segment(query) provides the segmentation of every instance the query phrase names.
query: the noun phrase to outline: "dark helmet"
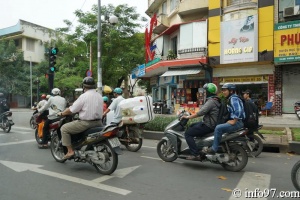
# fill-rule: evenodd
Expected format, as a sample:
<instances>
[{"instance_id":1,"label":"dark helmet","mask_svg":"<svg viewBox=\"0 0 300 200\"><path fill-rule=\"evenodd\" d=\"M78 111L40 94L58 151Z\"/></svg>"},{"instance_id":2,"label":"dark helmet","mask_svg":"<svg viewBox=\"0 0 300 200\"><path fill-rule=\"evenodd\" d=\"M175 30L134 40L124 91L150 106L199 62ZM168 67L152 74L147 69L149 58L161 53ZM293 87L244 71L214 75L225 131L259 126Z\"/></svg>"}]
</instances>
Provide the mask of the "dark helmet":
<instances>
[{"instance_id":1,"label":"dark helmet","mask_svg":"<svg viewBox=\"0 0 300 200\"><path fill-rule=\"evenodd\" d=\"M213 83L207 83L203 86L203 90L204 89L208 92L212 94L216 94L218 90L217 86Z\"/></svg>"},{"instance_id":2,"label":"dark helmet","mask_svg":"<svg viewBox=\"0 0 300 200\"><path fill-rule=\"evenodd\" d=\"M236 90L236 85L231 83L225 83L222 87L222 89L226 89L234 91Z\"/></svg>"},{"instance_id":3,"label":"dark helmet","mask_svg":"<svg viewBox=\"0 0 300 200\"><path fill-rule=\"evenodd\" d=\"M90 89L94 89L95 87L95 82L93 78L91 77L85 77L83 80L83 87Z\"/></svg>"}]
</instances>

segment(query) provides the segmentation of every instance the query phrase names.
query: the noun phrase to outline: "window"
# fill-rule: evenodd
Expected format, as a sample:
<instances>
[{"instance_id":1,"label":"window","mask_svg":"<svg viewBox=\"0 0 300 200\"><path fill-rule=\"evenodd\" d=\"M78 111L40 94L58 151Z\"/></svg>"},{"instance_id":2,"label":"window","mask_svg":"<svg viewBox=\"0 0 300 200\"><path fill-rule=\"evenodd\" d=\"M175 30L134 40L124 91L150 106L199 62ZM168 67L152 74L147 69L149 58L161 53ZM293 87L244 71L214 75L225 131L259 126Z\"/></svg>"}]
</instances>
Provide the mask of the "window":
<instances>
[{"instance_id":1,"label":"window","mask_svg":"<svg viewBox=\"0 0 300 200\"><path fill-rule=\"evenodd\" d=\"M176 36L172 38L171 41L171 49L176 56L177 54L177 36Z\"/></svg>"},{"instance_id":2,"label":"window","mask_svg":"<svg viewBox=\"0 0 300 200\"><path fill-rule=\"evenodd\" d=\"M178 5L179 4L179 0L170 0L170 12L174 10Z\"/></svg>"},{"instance_id":3,"label":"window","mask_svg":"<svg viewBox=\"0 0 300 200\"><path fill-rule=\"evenodd\" d=\"M167 1L165 1L162 5L162 14L167 14Z\"/></svg>"},{"instance_id":4,"label":"window","mask_svg":"<svg viewBox=\"0 0 300 200\"><path fill-rule=\"evenodd\" d=\"M29 51L30 51L34 52L35 50L35 40L30 38L27 38L26 41L26 50Z\"/></svg>"}]
</instances>

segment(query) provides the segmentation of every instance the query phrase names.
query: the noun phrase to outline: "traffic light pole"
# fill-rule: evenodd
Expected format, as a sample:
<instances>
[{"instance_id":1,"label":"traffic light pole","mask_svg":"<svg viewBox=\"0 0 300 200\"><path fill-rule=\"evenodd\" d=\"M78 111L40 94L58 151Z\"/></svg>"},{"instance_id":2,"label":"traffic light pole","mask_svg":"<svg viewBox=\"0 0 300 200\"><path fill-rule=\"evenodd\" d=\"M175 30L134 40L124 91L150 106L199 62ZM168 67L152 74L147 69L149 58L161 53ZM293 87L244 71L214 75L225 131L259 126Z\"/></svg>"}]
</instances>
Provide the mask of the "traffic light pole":
<instances>
[{"instance_id":1,"label":"traffic light pole","mask_svg":"<svg viewBox=\"0 0 300 200\"><path fill-rule=\"evenodd\" d=\"M51 63L51 49L53 48L50 48L49 51L49 63L48 78L48 82L49 94L51 94L51 92L54 87L54 72L52 72L50 71Z\"/></svg>"}]
</instances>

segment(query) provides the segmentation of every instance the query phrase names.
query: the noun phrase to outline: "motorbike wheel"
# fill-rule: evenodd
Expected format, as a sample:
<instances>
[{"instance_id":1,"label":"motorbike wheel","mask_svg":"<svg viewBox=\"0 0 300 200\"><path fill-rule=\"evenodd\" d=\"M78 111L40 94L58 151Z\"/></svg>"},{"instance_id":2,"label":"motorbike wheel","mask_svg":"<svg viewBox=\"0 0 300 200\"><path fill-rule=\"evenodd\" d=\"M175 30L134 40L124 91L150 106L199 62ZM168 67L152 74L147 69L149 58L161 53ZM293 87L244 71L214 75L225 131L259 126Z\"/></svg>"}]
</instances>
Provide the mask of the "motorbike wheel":
<instances>
[{"instance_id":1,"label":"motorbike wheel","mask_svg":"<svg viewBox=\"0 0 300 200\"><path fill-rule=\"evenodd\" d=\"M229 171L231 171L236 172L241 170L246 166L248 161L248 157L246 152L241 146L237 145L231 145L230 147L229 145L230 151L229 156L229 160L227 163L223 163L221 164L223 168Z\"/></svg>"},{"instance_id":2,"label":"motorbike wheel","mask_svg":"<svg viewBox=\"0 0 300 200\"><path fill-rule=\"evenodd\" d=\"M300 118L300 112L299 115L296 111L296 114L298 118L299 120Z\"/></svg>"},{"instance_id":3,"label":"motorbike wheel","mask_svg":"<svg viewBox=\"0 0 300 200\"><path fill-rule=\"evenodd\" d=\"M8 120L9 119L4 118L2 122L3 126L2 128L4 132L9 133L11 129L11 125Z\"/></svg>"},{"instance_id":4,"label":"motorbike wheel","mask_svg":"<svg viewBox=\"0 0 300 200\"><path fill-rule=\"evenodd\" d=\"M36 129L36 124L33 118L34 117L31 117L30 121L29 124L30 122L30 126L32 129Z\"/></svg>"},{"instance_id":5,"label":"motorbike wheel","mask_svg":"<svg viewBox=\"0 0 300 200\"><path fill-rule=\"evenodd\" d=\"M94 162L92 161L94 166L98 172L105 175L109 175L113 173L116 169L118 164L118 156L113 149L108 143L109 142L105 142L97 145L98 152L100 152L104 154L105 156L105 158L101 158L106 160L101 160L101 162L105 161L104 162L103 164L98 164L96 163L98 160Z\"/></svg>"},{"instance_id":6,"label":"motorbike wheel","mask_svg":"<svg viewBox=\"0 0 300 200\"><path fill-rule=\"evenodd\" d=\"M253 147L253 151L248 153L248 157L249 156L253 155L255 157L259 156L261 153L263 149L263 143L260 137L256 135L253 135L253 141L250 142L253 143L252 149Z\"/></svg>"},{"instance_id":7,"label":"motorbike wheel","mask_svg":"<svg viewBox=\"0 0 300 200\"><path fill-rule=\"evenodd\" d=\"M143 143L143 139L141 138L140 138L139 134L139 130L136 130L136 128L131 128L129 133L129 137L126 137L125 135L125 139L128 140L133 141L131 142L124 142L124 144L127 150L132 152L136 152L141 148ZM126 134L125 131L124 134Z\"/></svg>"},{"instance_id":8,"label":"motorbike wheel","mask_svg":"<svg viewBox=\"0 0 300 200\"><path fill-rule=\"evenodd\" d=\"M168 162L172 162L178 158L178 156L176 152L174 150L174 146L172 144L168 144L168 141L164 140L161 140L157 145L157 152L159 156L163 161Z\"/></svg>"},{"instance_id":9,"label":"motorbike wheel","mask_svg":"<svg viewBox=\"0 0 300 200\"><path fill-rule=\"evenodd\" d=\"M35 132L35 137L36 141L38 144L42 144L42 138L39 137L38 133L38 129L36 129Z\"/></svg>"},{"instance_id":10,"label":"motorbike wheel","mask_svg":"<svg viewBox=\"0 0 300 200\"><path fill-rule=\"evenodd\" d=\"M53 135L53 137L51 139L50 150L51 148L51 153L53 157L57 162L63 163L67 160L62 158L65 154L64 147L62 146L60 141L58 135Z\"/></svg>"},{"instance_id":11,"label":"motorbike wheel","mask_svg":"<svg viewBox=\"0 0 300 200\"><path fill-rule=\"evenodd\" d=\"M292 182L295 188L299 191L300 191L300 161L298 161L293 167L291 172L291 176Z\"/></svg>"}]
</instances>

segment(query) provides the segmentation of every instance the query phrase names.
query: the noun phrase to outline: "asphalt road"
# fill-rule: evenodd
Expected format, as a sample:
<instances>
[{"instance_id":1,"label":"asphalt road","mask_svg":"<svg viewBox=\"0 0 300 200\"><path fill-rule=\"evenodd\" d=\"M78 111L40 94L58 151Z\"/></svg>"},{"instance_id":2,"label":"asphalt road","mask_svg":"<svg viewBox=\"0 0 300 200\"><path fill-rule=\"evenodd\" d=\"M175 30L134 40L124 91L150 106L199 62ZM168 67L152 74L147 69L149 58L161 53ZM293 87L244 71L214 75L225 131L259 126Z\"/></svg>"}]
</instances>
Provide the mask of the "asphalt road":
<instances>
[{"instance_id":1,"label":"asphalt road","mask_svg":"<svg viewBox=\"0 0 300 200\"><path fill-rule=\"evenodd\" d=\"M156 140L145 140L142 149L135 153L124 150L124 154L120 156L117 171L110 176L105 176L98 173L95 168L86 163L76 163L70 160L63 164L56 162L52 157L50 149L38 149L34 137L33 129L14 126L9 134L0 131L0 175L1 179L0 190L0 200L13 200L17 199L30 200L46 199L51 200L62 199L66 200L81 199L133 200L163 199L167 200L226 199L238 199L232 197L232 191L236 188L240 189L243 196L257 188L257 194L262 191L269 192L269 198L259 198L263 199L274 199L270 195L278 196L280 191L295 191L291 182L290 173L293 164L299 160L300 156L275 153L263 153L257 158L249 158L248 164L242 172L233 172L225 171L220 165L182 160L177 160L171 163L161 161L156 152Z\"/></svg>"}]
</instances>

